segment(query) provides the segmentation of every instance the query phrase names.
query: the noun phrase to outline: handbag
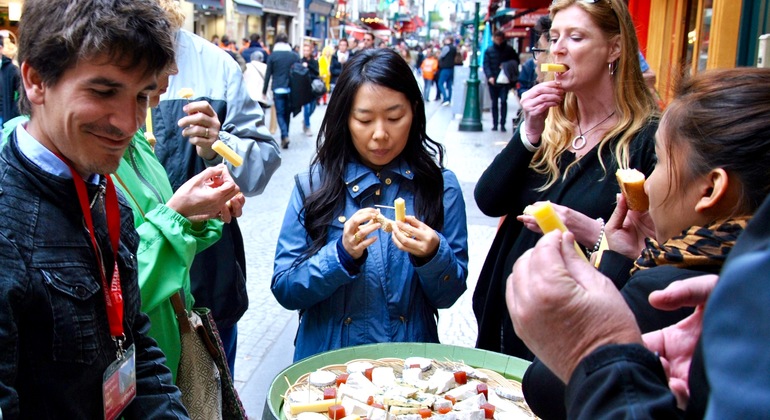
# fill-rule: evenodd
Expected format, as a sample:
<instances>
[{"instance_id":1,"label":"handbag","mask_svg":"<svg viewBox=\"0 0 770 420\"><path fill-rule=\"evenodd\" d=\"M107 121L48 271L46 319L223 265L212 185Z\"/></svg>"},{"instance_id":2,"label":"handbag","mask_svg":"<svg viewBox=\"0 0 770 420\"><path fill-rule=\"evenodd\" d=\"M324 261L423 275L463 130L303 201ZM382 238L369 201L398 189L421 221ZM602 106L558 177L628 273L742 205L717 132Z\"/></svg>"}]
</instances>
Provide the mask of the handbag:
<instances>
[{"instance_id":1,"label":"handbag","mask_svg":"<svg viewBox=\"0 0 770 420\"><path fill-rule=\"evenodd\" d=\"M182 395L182 400L192 419L248 419L236 389L229 370L219 334L210 311L206 308L195 308L188 313L184 305L181 291L172 295L171 300L180 327L181 343L181 354L177 377L177 383Z\"/></svg>"},{"instance_id":2,"label":"handbag","mask_svg":"<svg viewBox=\"0 0 770 420\"><path fill-rule=\"evenodd\" d=\"M320 78L316 78L312 80L311 84L311 88L313 93L316 97L320 97L324 95L327 91L325 82L321 79Z\"/></svg>"},{"instance_id":3,"label":"handbag","mask_svg":"<svg viewBox=\"0 0 770 420\"><path fill-rule=\"evenodd\" d=\"M505 85L510 84L510 81L505 72L504 69L501 69L495 81L496 85Z\"/></svg>"}]
</instances>

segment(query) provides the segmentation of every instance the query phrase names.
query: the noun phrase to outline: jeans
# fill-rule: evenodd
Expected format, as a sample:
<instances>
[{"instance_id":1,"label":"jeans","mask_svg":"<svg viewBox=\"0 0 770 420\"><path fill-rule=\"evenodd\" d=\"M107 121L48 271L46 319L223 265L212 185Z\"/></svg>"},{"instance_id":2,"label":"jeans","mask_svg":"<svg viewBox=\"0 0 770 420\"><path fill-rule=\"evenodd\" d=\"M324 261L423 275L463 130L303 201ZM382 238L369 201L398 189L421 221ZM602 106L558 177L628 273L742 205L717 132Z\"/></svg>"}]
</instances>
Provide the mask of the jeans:
<instances>
[{"instance_id":1,"label":"jeans","mask_svg":"<svg viewBox=\"0 0 770 420\"><path fill-rule=\"evenodd\" d=\"M507 115L507 102L510 86L508 85L491 85L490 83L489 88L491 103L491 110L493 122L493 127L497 127L499 122L501 127L505 126ZM498 102L500 102L499 109L499 121L498 118Z\"/></svg>"},{"instance_id":2,"label":"jeans","mask_svg":"<svg viewBox=\"0 0 770 420\"><path fill-rule=\"evenodd\" d=\"M227 328L218 329L218 330L225 354L231 375L234 377L234 367L237 345L237 324Z\"/></svg>"},{"instance_id":3,"label":"jeans","mask_svg":"<svg viewBox=\"0 0 770 420\"><path fill-rule=\"evenodd\" d=\"M277 122L280 129L282 139L289 137L289 124L291 115L290 102L290 95L288 94L274 94L274 105L276 109Z\"/></svg>"},{"instance_id":4,"label":"jeans","mask_svg":"<svg viewBox=\"0 0 770 420\"><path fill-rule=\"evenodd\" d=\"M438 87L444 102L451 102L452 93L452 89L454 74L454 68L444 68L439 70Z\"/></svg>"},{"instance_id":5,"label":"jeans","mask_svg":"<svg viewBox=\"0 0 770 420\"><path fill-rule=\"evenodd\" d=\"M303 108L304 127L310 127L310 118L314 111L315 111L317 103L315 99L310 102L304 105Z\"/></svg>"},{"instance_id":6,"label":"jeans","mask_svg":"<svg viewBox=\"0 0 770 420\"><path fill-rule=\"evenodd\" d=\"M434 83L433 80L424 79L424 86L423 97L425 102L427 102L431 99L428 98L430 97L431 85Z\"/></svg>"}]
</instances>

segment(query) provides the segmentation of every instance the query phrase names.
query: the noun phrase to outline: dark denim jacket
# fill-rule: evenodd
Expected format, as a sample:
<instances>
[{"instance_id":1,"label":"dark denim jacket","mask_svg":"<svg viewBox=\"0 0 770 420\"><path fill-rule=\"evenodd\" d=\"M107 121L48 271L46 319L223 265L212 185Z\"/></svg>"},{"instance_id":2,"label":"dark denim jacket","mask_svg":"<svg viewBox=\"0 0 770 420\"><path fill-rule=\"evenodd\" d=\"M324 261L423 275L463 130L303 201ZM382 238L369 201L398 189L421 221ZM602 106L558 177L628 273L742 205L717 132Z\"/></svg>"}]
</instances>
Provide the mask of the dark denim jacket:
<instances>
[{"instance_id":1,"label":"dark denim jacket","mask_svg":"<svg viewBox=\"0 0 770 420\"><path fill-rule=\"evenodd\" d=\"M20 154L15 134L0 153L0 350L0 405L4 418L49 418L88 419L103 418L102 385L104 371L116 358L116 347L110 335L100 277L93 250L83 219L73 181L45 173ZM124 300L124 326L127 346L136 345L137 397L124 413L125 418L187 418L178 389L174 386L162 352L148 335L149 318L141 312L135 253L138 243L130 209L121 198L121 233L118 263ZM107 267L113 267L113 258L104 222L103 205L97 200L93 213L96 234ZM89 196L93 197L102 187L89 185Z\"/></svg>"}]
</instances>

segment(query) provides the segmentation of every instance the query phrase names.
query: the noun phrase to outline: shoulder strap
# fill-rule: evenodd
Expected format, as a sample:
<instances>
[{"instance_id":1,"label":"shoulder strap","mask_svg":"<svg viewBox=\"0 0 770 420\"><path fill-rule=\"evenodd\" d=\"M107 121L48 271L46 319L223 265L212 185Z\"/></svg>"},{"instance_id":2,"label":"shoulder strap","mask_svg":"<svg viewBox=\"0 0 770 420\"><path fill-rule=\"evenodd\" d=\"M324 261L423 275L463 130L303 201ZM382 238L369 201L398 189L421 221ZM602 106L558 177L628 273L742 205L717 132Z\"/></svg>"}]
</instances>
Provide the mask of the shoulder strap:
<instances>
[{"instance_id":1,"label":"shoulder strap","mask_svg":"<svg viewBox=\"0 0 770 420\"><path fill-rule=\"evenodd\" d=\"M294 179L295 179L295 183L303 203L305 202L306 196L307 194L299 178L299 174L295 174Z\"/></svg>"}]
</instances>

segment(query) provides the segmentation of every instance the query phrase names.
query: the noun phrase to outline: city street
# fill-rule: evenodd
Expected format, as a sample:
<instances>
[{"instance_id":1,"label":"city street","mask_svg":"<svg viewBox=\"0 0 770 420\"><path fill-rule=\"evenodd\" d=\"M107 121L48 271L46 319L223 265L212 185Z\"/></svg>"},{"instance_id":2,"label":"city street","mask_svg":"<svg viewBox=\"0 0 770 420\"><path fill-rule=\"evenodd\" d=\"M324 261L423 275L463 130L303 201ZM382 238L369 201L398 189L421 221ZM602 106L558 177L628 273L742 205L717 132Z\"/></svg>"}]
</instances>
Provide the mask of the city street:
<instances>
[{"instance_id":1,"label":"city street","mask_svg":"<svg viewBox=\"0 0 770 420\"><path fill-rule=\"evenodd\" d=\"M307 169L315 149L316 137L306 137L301 130L302 113L291 120L289 150L282 150L282 165L274 175L263 194L247 200L243 215L239 220L245 241L250 307L238 325L238 352L235 367L235 382L250 418L261 418L267 391L277 373L291 364L294 349L293 342L297 325L297 313L283 308L277 303L270 291L274 252L284 214L294 183L294 175ZM442 343L473 347L476 337L476 326L471 307L471 298L478 274L495 233L498 220L484 216L477 208L472 194L478 177L511 137L510 112L507 133L490 131L491 117L488 112L482 114L483 132L458 132L458 126L461 116L452 116L452 107L441 107L438 101L426 104L428 134L435 140L442 142L446 148L445 165L456 173L463 189L467 210L470 261L469 265L468 290L452 308L440 311L439 334ZM321 123L326 107L321 104L311 118L311 126L316 134Z\"/></svg>"}]
</instances>

